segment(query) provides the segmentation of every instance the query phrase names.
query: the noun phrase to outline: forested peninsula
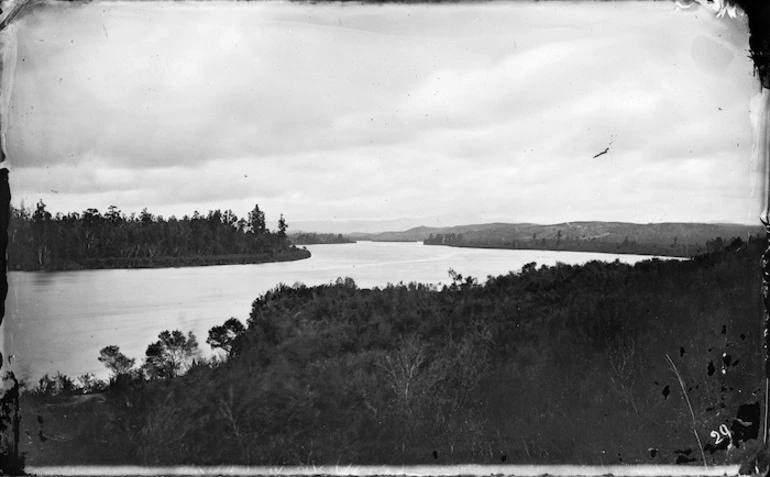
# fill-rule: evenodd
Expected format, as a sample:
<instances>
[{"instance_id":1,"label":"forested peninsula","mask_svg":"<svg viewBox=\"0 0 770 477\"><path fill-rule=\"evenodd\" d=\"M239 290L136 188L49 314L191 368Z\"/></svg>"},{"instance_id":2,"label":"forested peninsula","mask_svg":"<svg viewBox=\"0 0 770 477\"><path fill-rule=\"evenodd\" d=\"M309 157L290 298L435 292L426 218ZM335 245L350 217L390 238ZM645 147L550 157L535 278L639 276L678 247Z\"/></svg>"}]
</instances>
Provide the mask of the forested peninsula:
<instances>
[{"instance_id":1,"label":"forested peninsula","mask_svg":"<svg viewBox=\"0 0 770 477\"><path fill-rule=\"evenodd\" d=\"M362 290L349 278L322 286L282 285L254 299L246 324L231 318L210 330L207 342L223 354L217 359L200 358L196 337L182 330L162 331L143 356L124 356L117 346L106 346L97 357L111 372L110 382L56 375L25 386L22 415L23 449L30 465L99 464L168 465L315 465L505 463L511 464L736 463L762 446L759 437L763 377L761 276L758 264L766 242L762 238L734 239L720 250L687 260L647 260L634 265L593 261L583 265L525 266L520 270L481 282L450 271L451 285L440 287L411 283Z\"/></svg>"},{"instance_id":2,"label":"forested peninsula","mask_svg":"<svg viewBox=\"0 0 770 477\"><path fill-rule=\"evenodd\" d=\"M288 225L282 214L274 231L267 227L264 213L256 204L246 218L239 218L231 211L212 210L205 215L195 212L182 218L157 216L145 209L141 213L126 215L115 206L110 206L104 214L91 207L81 213L51 214L40 200L33 209L11 207L9 229L8 270L38 271L120 268L151 268L260 263L297 260L310 257L310 253L291 244L287 236Z\"/></svg>"}]
</instances>

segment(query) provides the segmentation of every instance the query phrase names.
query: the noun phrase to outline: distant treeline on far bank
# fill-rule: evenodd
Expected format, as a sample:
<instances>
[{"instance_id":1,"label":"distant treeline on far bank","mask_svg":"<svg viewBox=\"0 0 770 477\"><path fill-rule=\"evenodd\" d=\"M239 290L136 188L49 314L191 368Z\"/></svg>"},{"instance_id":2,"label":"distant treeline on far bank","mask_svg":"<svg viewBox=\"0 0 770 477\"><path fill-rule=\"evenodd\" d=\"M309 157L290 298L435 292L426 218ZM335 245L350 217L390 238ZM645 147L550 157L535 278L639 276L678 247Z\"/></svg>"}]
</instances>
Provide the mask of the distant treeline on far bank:
<instances>
[{"instance_id":1,"label":"distant treeline on far bank","mask_svg":"<svg viewBox=\"0 0 770 477\"><path fill-rule=\"evenodd\" d=\"M341 234L321 233L303 232L289 233L289 239L292 244L297 245L333 244L343 244L356 243L355 241Z\"/></svg>"},{"instance_id":2,"label":"distant treeline on far bank","mask_svg":"<svg viewBox=\"0 0 770 477\"><path fill-rule=\"evenodd\" d=\"M106 268L144 268L258 263L293 260L308 258L310 253L291 244L287 236L288 225L282 214L274 231L267 227L264 213L257 204L245 218L239 218L231 211L212 210L205 215L194 212L192 216L185 215L181 218L156 216L145 209L139 214L126 215L113 205L103 214L93 207L81 213L51 214L41 200L34 209L12 207L8 233L9 239L8 256L9 270L68 270Z\"/></svg>"},{"instance_id":3,"label":"distant treeline on far bank","mask_svg":"<svg viewBox=\"0 0 770 477\"><path fill-rule=\"evenodd\" d=\"M763 227L738 224L666 223L639 224L615 222L574 222L550 225L526 224L491 224L476 226L463 226L433 231L423 240L425 245L445 245L459 247L549 250L686 257L720 251L735 238L747 240L749 236L761 233Z\"/></svg>"}]
</instances>

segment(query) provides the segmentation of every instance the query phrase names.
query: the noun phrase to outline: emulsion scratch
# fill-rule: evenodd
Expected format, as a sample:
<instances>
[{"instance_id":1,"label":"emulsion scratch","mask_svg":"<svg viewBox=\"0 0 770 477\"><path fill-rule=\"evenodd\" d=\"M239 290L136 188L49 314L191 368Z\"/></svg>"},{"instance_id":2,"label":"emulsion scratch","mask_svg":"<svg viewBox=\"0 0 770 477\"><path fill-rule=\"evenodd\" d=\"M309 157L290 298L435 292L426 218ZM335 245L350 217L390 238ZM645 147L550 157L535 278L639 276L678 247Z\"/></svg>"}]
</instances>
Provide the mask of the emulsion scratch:
<instances>
[{"instance_id":1,"label":"emulsion scratch","mask_svg":"<svg viewBox=\"0 0 770 477\"><path fill-rule=\"evenodd\" d=\"M599 153L593 156L593 159L597 158L608 153L610 149L614 142L614 135L610 135L610 141L606 149Z\"/></svg>"},{"instance_id":2,"label":"emulsion scratch","mask_svg":"<svg viewBox=\"0 0 770 477\"><path fill-rule=\"evenodd\" d=\"M599 153L593 156L594 159L599 157L603 155L608 153L609 149L609 147L606 148L606 149Z\"/></svg>"},{"instance_id":3,"label":"emulsion scratch","mask_svg":"<svg viewBox=\"0 0 770 477\"><path fill-rule=\"evenodd\" d=\"M13 87L13 81L17 58L17 43L15 27L12 22L26 8L42 3L38 0L30 0L17 3L9 1L10 12L0 22L0 162L4 162L7 156L6 137L6 132L8 124L8 115Z\"/></svg>"}]
</instances>

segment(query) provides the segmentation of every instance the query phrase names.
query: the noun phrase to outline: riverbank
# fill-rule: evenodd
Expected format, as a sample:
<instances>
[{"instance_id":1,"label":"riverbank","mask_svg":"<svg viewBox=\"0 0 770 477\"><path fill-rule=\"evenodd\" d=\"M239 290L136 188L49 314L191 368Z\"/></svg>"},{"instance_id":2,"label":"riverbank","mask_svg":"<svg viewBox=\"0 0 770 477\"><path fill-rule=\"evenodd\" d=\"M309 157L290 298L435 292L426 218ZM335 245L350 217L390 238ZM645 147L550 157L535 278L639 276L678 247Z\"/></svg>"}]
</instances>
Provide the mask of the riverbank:
<instances>
[{"instance_id":1,"label":"riverbank","mask_svg":"<svg viewBox=\"0 0 770 477\"><path fill-rule=\"evenodd\" d=\"M619 255L643 255L660 257L681 258L687 259L705 252L704 248L693 247L693 253L689 253L685 250L680 249L674 250L653 244L648 245L642 244L635 244L631 247L627 247L620 244L597 242L585 242L572 245L555 245L543 244L539 245L513 244L467 243L432 243L424 240L423 245L439 245L460 248L491 249L547 251L570 252L601 253Z\"/></svg>"},{"instance_id":2,"label":"riverbank","mask_svg":"<svg viewBox=\"0 0 770 477\"><path fill-rule=\"evenodd\" d=\"M310 258L311 253L303 248L294 248L286 251L255 254L240 254L191 256L133 257L90 258L79 262L67 261L50 265L42 269L15 267L10 269L14 271L66 271L108 269L172 268L229 265L256 264L295 261Z\"/></svg>"}]
</instances>

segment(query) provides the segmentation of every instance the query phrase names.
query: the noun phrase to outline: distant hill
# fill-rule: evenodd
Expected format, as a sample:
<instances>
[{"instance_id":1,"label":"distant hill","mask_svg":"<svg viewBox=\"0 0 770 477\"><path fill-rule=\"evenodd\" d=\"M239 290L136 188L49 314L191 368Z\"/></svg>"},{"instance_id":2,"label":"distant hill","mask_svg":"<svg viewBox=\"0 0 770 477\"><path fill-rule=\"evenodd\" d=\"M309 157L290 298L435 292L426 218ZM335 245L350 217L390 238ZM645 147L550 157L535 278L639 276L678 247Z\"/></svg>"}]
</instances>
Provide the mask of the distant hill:
<instances>
[{"instance_id":1,"label":"distant hill","mask_svg":"<svg viewBox=\"0 0 770 477\"><path fill-rule=\"evenodd\" d=\"M388 241L422 241L428 245L444 245L468 247L559 250L649 254L672 256L688 256L720 249L736 238L746 239L750 236L763 233L763 227L740 224L668 223L641 224L621 222L568 222L558 224L544 225L529 223L498 223L478 224L448 227L416 227L405 231L370 234L353 233L349 236L355 240Z\"/></svg>"},{"instance_id":2,"label":"distant hill","mask_svg":"<svg viewBox=\"0 0 770 477\"><path fill-rule=\"evenodd\" d=\"M392 231L379 233L352 233L347 235L354 240L375 241L398 241L402 242L419 241L423 241L429 238L431 234L435 235L440 234L479 232L509 229L513 227L528 226L537 226L536 224L524 223L519 224L499 223L489 223L485 224L478 224L443 227L430 227L422 226L411 228L407 230L395 232Z\"/></svg>"}]
</instances>

